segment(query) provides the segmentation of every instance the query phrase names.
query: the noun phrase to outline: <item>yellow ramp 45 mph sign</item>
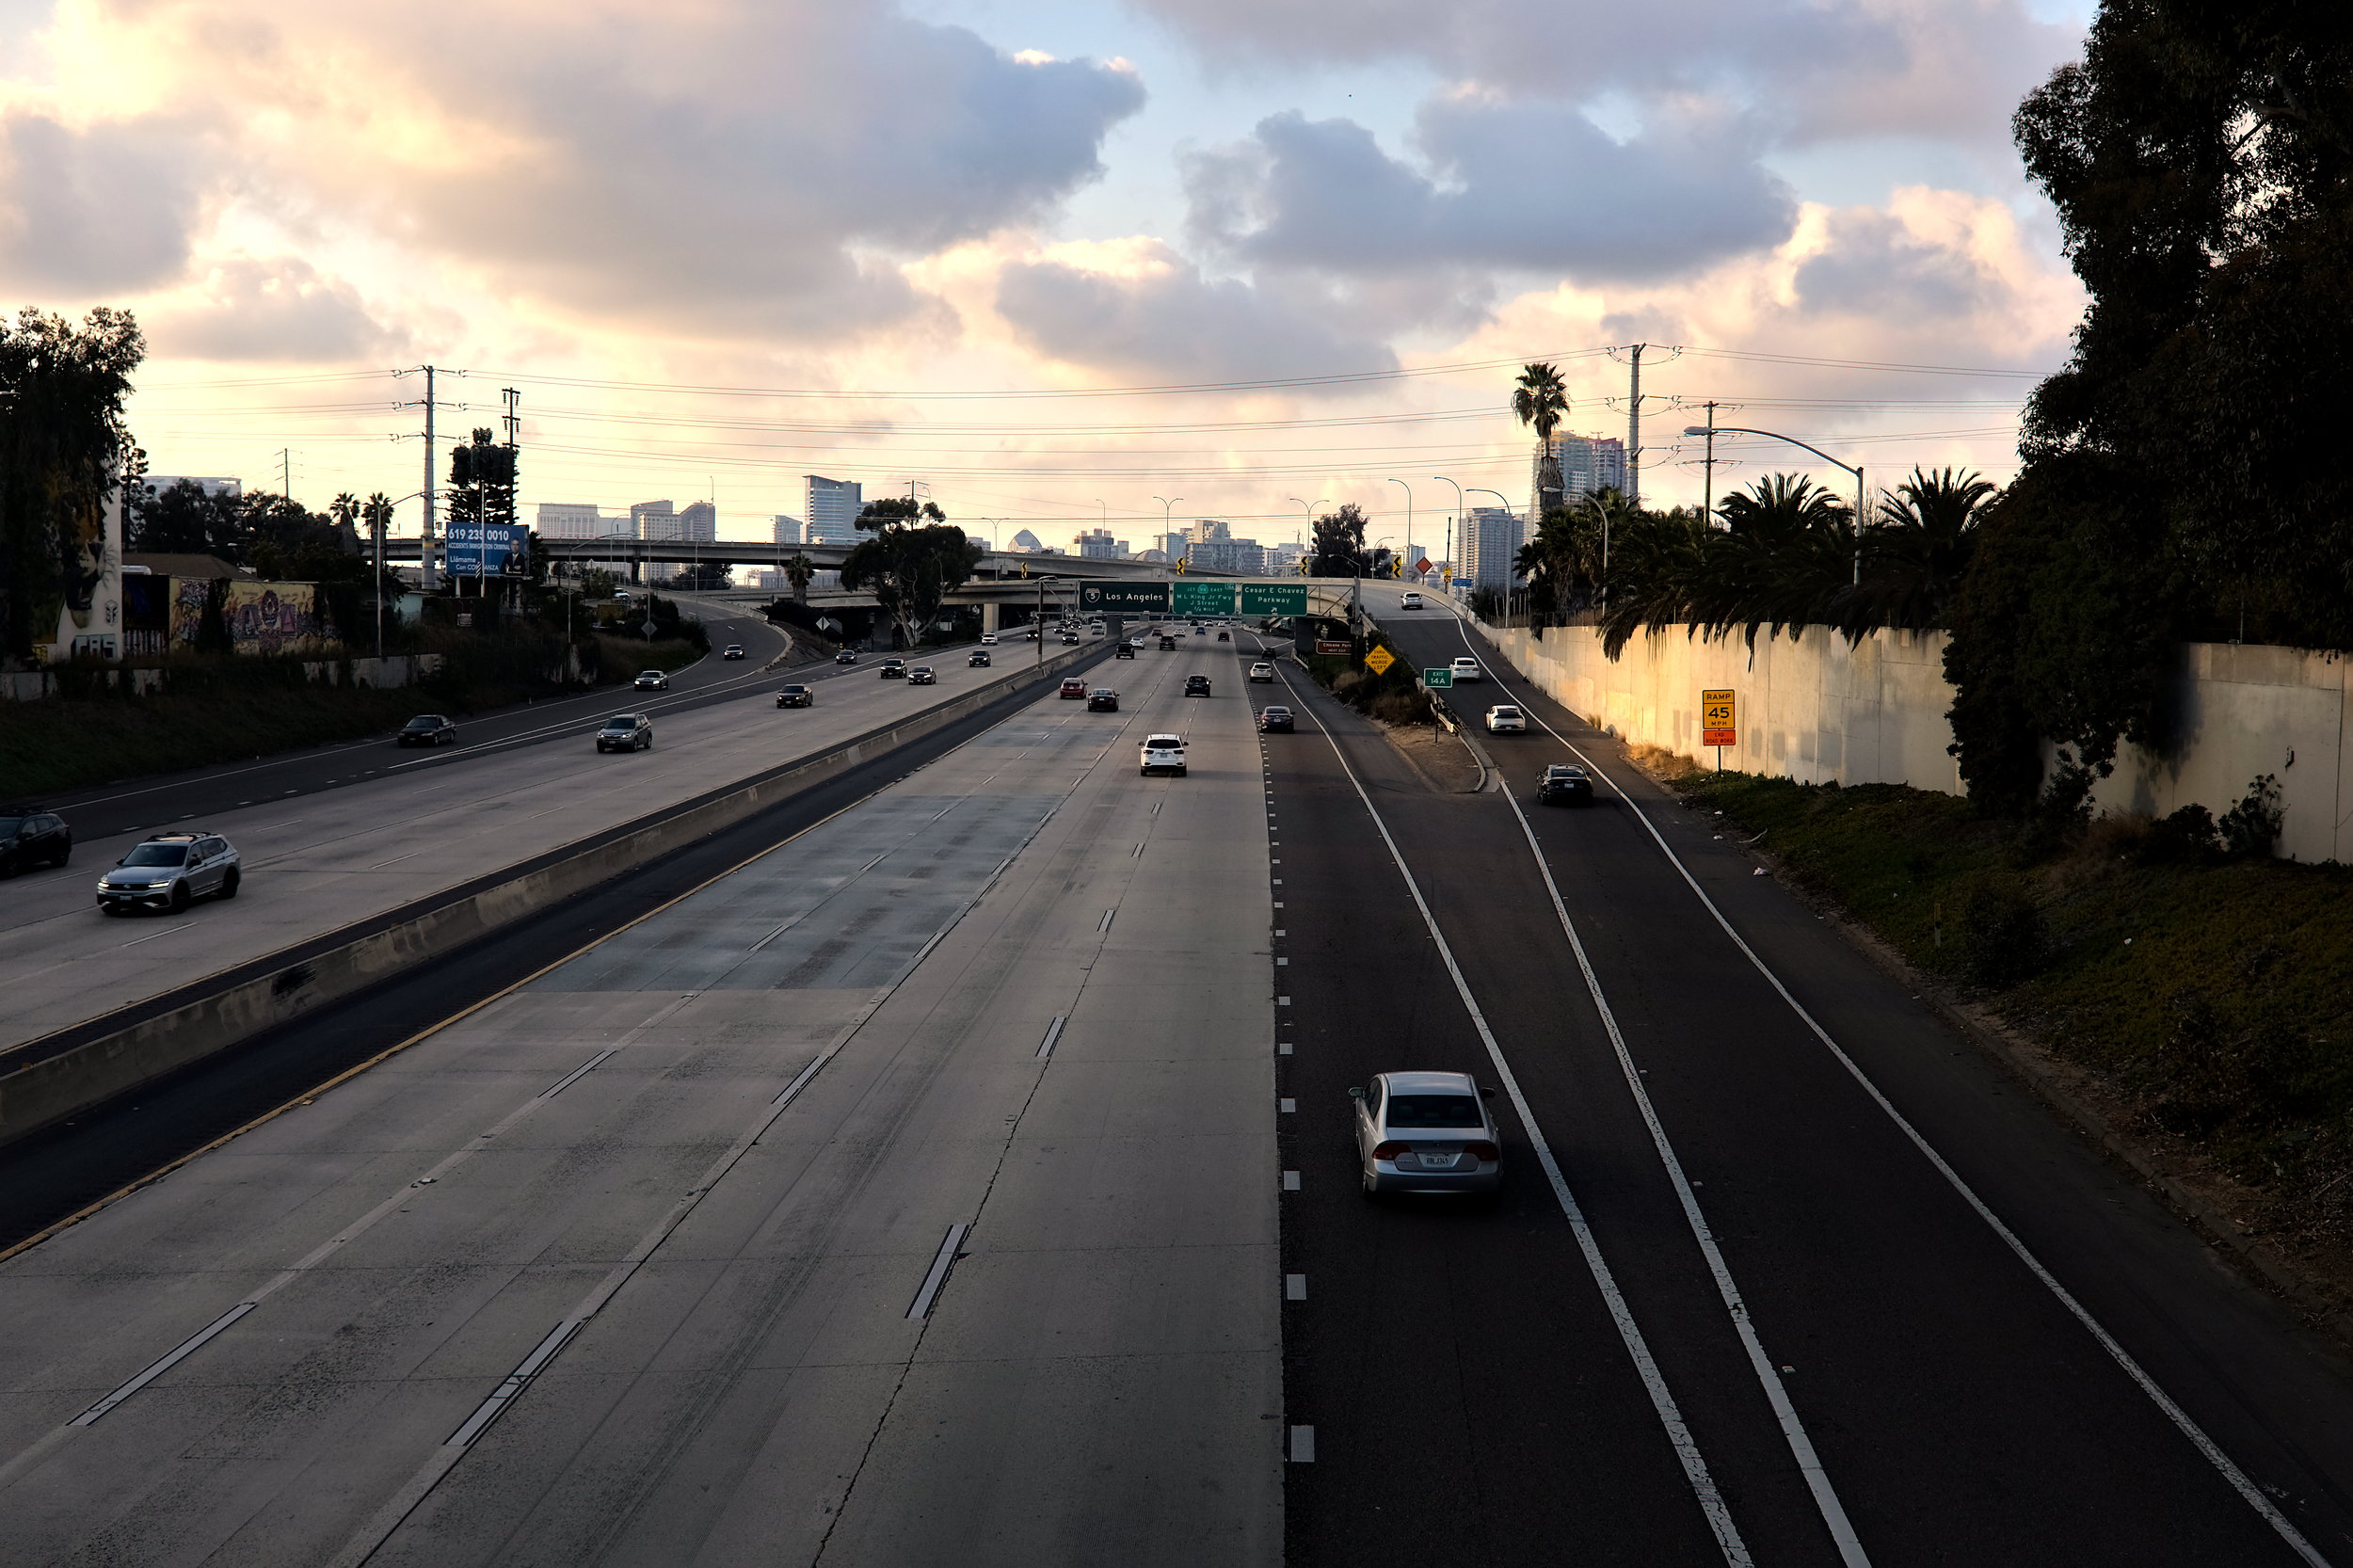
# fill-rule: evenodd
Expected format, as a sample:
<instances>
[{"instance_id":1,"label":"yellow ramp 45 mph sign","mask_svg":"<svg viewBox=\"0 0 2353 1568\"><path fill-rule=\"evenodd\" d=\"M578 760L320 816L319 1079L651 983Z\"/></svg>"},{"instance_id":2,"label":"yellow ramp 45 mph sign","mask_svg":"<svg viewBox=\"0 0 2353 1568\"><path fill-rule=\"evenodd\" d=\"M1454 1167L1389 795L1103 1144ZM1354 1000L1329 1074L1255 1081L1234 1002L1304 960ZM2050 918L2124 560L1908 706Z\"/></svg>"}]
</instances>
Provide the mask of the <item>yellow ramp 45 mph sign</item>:
<instances>
[{"instance_id":1,"label":"yellow ramp 45 mph sign","mask_svg":"<svg viewBox=\"0 0 2353 1568\"><path fill-rule=\"evenodd\" d=\"M1737 744L1737 698L1735 691L1728 689L1705 689L1701 693L1702 721L1703 731L1701 741L1702 746L1734 746Z\"/></svg>"}]
</instances>

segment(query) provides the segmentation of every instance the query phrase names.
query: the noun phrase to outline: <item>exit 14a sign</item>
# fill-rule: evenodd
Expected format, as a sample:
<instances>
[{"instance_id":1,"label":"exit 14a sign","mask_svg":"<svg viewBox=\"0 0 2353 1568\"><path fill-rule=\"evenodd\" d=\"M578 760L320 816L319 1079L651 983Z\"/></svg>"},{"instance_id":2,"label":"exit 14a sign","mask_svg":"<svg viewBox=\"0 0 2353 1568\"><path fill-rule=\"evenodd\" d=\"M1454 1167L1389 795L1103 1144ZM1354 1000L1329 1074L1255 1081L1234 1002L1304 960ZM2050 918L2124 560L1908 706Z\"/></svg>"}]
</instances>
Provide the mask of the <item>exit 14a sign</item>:
<instances>
[{"instance_id":1,"label":"exit 14a sign","mask_svg":"<svg viewBox=\"0 0 2353 1568\"><path fill-rule=\"evenodd\" d=\"M1453 675L1451 669L1447 667L1425 668L1421 673L1424 686L1432 689L1449 688L1453 685Z\"/></svg>"}]
</instances>

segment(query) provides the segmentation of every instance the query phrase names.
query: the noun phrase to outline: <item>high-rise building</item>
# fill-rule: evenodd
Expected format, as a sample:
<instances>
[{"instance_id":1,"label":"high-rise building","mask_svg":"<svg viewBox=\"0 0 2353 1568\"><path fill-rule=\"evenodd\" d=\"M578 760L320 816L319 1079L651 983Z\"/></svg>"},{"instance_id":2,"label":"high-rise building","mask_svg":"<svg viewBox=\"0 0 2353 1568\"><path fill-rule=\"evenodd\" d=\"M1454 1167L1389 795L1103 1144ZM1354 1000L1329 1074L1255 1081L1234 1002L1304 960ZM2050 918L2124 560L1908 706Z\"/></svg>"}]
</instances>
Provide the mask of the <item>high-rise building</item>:
<instances>
[{"instance_id":1,"label":"high-rise building","mask_svg":"<svg viewBox=\"0 0 2353 1568\"><path fill-rule=\"evenodd\" d=\"M1074 538L1075 552L1082 558L1098 559L1120 559L1128 553L1128 541L1115 540L1108 529L1099 527L1082 532Z\"/></svg>"},{"instance_id":2,"label":"high-rise building","mask_svg":"<svg viewBox=\"0 0 2353 1568\"><path fill-rule=\"evenodd\" d=\"M1569 503L1607 488L1624 489L1626 483L1625 447L1622 438L1556 437L1556 449L1561 468L1564 493Z\"/></svg>"},{"instance_id":3,"label":"high-rise building","mask_svg":"<svg viewBox=\"0 0 2353 1568\"><path fill-rule=\"evenodd\" d=\"M1518 515L1498 507L1476 507L1469 512L1458 541L1462 562L1456 580L1475 588L1505 589L1513 584L1513 562L1526 537L1526 524Z\"/></svg>"},{"instance_id":4,"label":"high-rise building","mask_svg":"<svg viewBox=\"0 0 2353 1568\"><path fill-rule=\"evenodd\" d=\"M1265 568L1264 551L1254 541L1222 537L1193 541L1188 548L1187 558L1192 569L1254 576L1263 574Z\"/></svg>"},{"instance_id":5,"label":"high-rise building","mask_svg":"<svg viewBox=\"0 0 2353 1568\"><path fill-rule=\"evenodd\" d=\"M1170 560L1181 558L1190 541L1189 534L1185 532L1172 532L1156 536L1156 547Z\"/></svg>"},{"instance_id":6,"label":"high-rise building","mask_svg":"<svg viewBox=\"0 0 2353 1568\"><path fill-rule=\"evenodd\" d=\"M804 542L846 545L857 542L856 518L863 509L862 483L805 474L807 522Z\"/></svg>"},{"instance_id":7,"label":"high-rise building","mask_svg":"<svg viewBox=\"0 0 2353 1568\"><path fill-rule=\"evenodd\" d=\"M630 508L632 524L631 536L646 541L667 542L679 539L679 520L672 502L667 499L636 504Z\"/></svg>"},{"instance_id":8,"label":"high-rise building","mask_svg":"<svg viewBox=\"0 0 2353 1568\"><path fill-rule=\"evenodd\" d=\"M715 504L708 501L696 501L690 504L678 513L678 531L675 536L681 541L701 542L714 542L716 537L716 520Z\"/></svg>"},{"instance_id":9,"label":"high-rise building","mask_svg":"<svg viewBox=\"0 0 2353 1568\"><path fill-rule=\"evenodd\" d=\"M593 504L541 503L537 504L535 529L543 538L557 539L593 538L599 536L598 525L601 518L600 510Z\"/></svg>"},{"instance_id":10,"label":"high-rise building","mask_svg":"<svg viewBox=\"0 0 2353 1568\"><path fill-rule=\"evenodd\" d=\"M1189 525L1184 536L1187 544L1224 540L1231 538L1229 525L1223 521L1212 520L1199 520Z\"/></svg>"},{"instance_id":11,"label":"high-rise building","mask_svg":"<svg viewBox=\"0 0 2353 1568\"><path fill-rule=\"evenodd\" d=\"M1263 548L1265 571L1270 575L1284 575L1295 573L1299 560L1309 552L1304 545L1291 542L1284 542Z\"/></svg>"},{"instance_id":12,"label":"high-rise building","mask_svg":"<svg viewBox=\"0 0 2353 1568\"><path fill-rule=\"evenodd\" d=\"M774 542L779 545L796 545L808 542L805 536L805 524L802 519L787 514L776 514L774 518Z\"/></svg>"}]
</instances>

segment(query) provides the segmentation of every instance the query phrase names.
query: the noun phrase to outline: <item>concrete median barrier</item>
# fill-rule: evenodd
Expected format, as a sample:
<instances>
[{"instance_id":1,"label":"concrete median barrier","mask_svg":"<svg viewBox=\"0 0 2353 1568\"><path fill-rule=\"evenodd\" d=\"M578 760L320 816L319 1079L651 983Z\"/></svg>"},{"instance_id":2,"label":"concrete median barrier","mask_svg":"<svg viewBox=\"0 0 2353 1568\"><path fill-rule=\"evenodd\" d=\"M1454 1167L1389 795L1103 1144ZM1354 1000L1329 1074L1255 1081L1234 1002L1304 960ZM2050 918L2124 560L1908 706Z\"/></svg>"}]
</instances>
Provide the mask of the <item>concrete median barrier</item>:
<instances>
[{"instance_id":1,"label":"concrete median barrier","mask_svg":"<svg viewBox=\"0 0 2353 1568\"><path fill-rule=\"evenodd\" d=\"M933 708L825 750L712 790L703 795L187 984L156 998L0 1051L0 1145L9 1143L219 1053L292 1018L425 963L789 800L796 794L949 726L1108 650L1101 645L1063 651Z\"/></svg>"}]
</instances>

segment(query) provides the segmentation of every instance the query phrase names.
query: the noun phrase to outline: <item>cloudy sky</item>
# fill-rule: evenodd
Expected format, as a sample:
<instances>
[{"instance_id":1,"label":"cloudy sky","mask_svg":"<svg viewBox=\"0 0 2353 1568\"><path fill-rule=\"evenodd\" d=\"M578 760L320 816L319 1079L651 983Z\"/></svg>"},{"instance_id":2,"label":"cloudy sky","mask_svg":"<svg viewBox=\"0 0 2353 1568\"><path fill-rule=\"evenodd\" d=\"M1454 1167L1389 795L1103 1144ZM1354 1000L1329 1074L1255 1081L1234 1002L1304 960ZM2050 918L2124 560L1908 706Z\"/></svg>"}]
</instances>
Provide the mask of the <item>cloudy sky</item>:
<instances>
[{"instance_id":1,"label":"cloudy sky","mask_svg":"<svg viewBox=\"0 0 2353 1568\"><path fill-rule=\"evenodd\" d=\"M1552 357L1570 376L1573 433L1627 435L1627 344L1644 342L1644 499L1697 500L1696 404L1734 404L1720 419L1800 435L1891 482L1916 461L2010 473L2018 401L2062 355L2082 299L2007 137L2016 100L2078 49L2089 0L600 0L321 5L315 0L0 0L0 278L25 305L134 308L153 347L133 416L156 472L234 475L321 506L339 488L403 495L423 485L417 364L444 366L442 430L493 423L503 386L521 391L527 502L716 498L725 534L762 536L813 471L893 491L920 479L957 520L999 539L1026 525L1053 544L1101 520L1141 549L1162 517L1220 516L1272 542L1319 502L1358 501L1401 538L1409 486L1424 540L1462 483L1526 499L1527 440L1504 411L1515 362ZM1750 442L1719 445L1718 490L1808 458Z\"/></svg>"}]
</instances>

